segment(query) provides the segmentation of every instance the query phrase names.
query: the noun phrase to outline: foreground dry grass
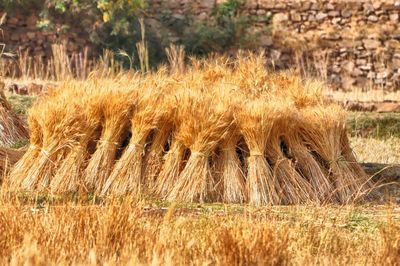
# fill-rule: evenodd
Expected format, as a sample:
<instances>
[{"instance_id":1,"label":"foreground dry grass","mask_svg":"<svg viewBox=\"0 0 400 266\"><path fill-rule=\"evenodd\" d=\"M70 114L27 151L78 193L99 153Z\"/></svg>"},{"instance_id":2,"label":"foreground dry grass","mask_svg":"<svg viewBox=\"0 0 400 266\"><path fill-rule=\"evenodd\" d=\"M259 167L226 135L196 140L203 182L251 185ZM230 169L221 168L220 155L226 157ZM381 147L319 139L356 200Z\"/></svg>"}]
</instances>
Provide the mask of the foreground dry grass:
<instances>
[{"instance_id":1,"label":"foreground dry grass","mask_svg":"<svg viewBox=\"0 0 400 266\"><path fill-rule=\"evenodd\" d=\"M192 265L301 265L308 264L329 265L334 264L346 265L350 264L367 265L400 265L400 208L395 206L367 207L270 207L258 208L219 205L179 206L164 208L157 206L146 208L144 203L109 203L98 205L80 205L68 203L63 205L50 205L42 204L34 205L3 201L0 205L0 265L23 265L76 264L93 265L97 264L116 265L127 264L138 265L143 264Z\"/></svg>"},{"instance_id":2,"label":"foreground dry grass","mask_svg":"<svg viewBox=\"0 0 400 266\"><path fill-rule=\"evenodd\" d=\"M400 164L400 138L396 138L394 137L382 140L371 138L366 138L354 137L350 139L352 148L356 155L359 162L370 162L388 164Z\"/></svg>"},{"instance_id":3,"label":"foreground dry grass","mask_svg":"<svg viewBox=\"0 0 400 266\"><path fill-rule=\"evenodd\" d=\"M368 206L296 206L255 208L247 205L185 205L171 206L165 204L131 201L127 199L123 201L107 202L96 200L69 201L64 198L50 203L50 197L38 197L32 202L26 202L28 197L24 195L20 200L0 199L0 265L98 265L145 265L149 264L158 265L312 265L400 265L400 205ZM398 139L381 140L353 138L352 143L360 161L391 163L400 163L399 155L395 153L400 145ZM69 175L72 169L67 163L65 174ZM46 167L55 168L49 163L46 159ZM193 177L193 173L184 177Z\"/></svg>"}]
</instances>

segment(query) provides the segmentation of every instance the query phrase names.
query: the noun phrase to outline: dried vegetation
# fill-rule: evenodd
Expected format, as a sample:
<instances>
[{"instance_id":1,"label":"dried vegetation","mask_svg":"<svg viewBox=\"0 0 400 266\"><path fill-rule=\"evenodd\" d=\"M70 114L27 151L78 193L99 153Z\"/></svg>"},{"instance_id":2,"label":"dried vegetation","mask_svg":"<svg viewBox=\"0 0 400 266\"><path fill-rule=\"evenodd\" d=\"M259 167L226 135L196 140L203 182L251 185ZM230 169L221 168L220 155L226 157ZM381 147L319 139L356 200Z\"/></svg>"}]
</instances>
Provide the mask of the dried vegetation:
<instances>
[{"instance_id":1,"label":"dried vegetation","mask_svg":"<svg viewBox=\"0 0 400 266\"><path fill-rule=\"evenodd\" d=\"M75 81L65 81L58 90L44 97L33 106L28 117L31 133L31 144L28 151L13 169L5 183L3 191L41 191L55 193L83 191L103 195L124 195L129 194L185 202L216 202L239 203L248 202L255 205L322 203L346 203L364 199L371 187L367 177L358 165L349 146L345 128L346 115L337 105L326 103L321 95L322 83L303 80L292 73L270 73L263 67L264 57L243 54L234 59L219 57L191 61L185 72L175 70L170 73L163 67L156 72L119 74L114 77L100 78L95 74L85 82Z\"/></svg>"},{"instance_id":2,"label":"dried vegetation","mask_svg":"<svg viewBox=\"0 0 400 266\"><path fill-rule=\"evenodd\" d=\"M8 101L4 93L4 89L5 85L3 82L0 82L0 146L10 146L14 145L20 141L28 140L28 130L24 122L13 110L11 105Z\"/></svg>"},{"instance_id":3,"label":"dried vegetation","mask_svg":"<svg viewBox=\"0 0 400 266\"><path fill-rule=\"evenodd\" d=\"M326 206L322 208L314 207L270 207L259 209L244 207L223 207L212 205L195 208L188 206L172 207L167 209L156 207L149 208L140 203L127 201L123 204L105 204L101 206L70 204L60 206L44 204L37 207L15 203L9 204L1 202L0 209L0 264L5 265L93 265L101 264L114 265L200 265L208 264L217 265L398 265L400 256L399 241L400 229L399 225L400 213L394 206L361 208L352 206L338 208Z\"/></svg>"}]
</instances>

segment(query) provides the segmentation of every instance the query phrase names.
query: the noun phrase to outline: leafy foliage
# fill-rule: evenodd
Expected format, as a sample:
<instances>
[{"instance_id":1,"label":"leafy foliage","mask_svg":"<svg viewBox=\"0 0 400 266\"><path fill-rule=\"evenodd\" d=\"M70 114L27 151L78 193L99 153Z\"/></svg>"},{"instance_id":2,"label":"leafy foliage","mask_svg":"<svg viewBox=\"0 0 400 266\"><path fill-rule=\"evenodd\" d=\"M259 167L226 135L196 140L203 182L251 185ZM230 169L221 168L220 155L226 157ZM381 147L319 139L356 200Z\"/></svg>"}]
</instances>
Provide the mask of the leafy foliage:
<instances>
[{"instance_id":1,"label":"leafy foliage","mask_svg":"<svg viewBox=\"0 0 400 266\"><path fill-rule=\"evenodd\" d=\"M11 0L0 0L0 6L13 10L18 8L36 7L40 12L40 19L37 26L45 31L67 32L77 26L84 28L92 43L96 45L100 54L103 49L115 51L125 51L124 56L120 56L120 59L126 61L126 67L132 64L128 58L134 58L133 62L138 65L136 43L141 40L139 18L146 18L147 0ZM251 33L248 29L255 25L261 17L242 14L243 0L229 0L216 6L206 20L201 20L190 11L178 17L168 8L168 1L164 1L164 6L155 17L161 23L161 27L153 30L153 32L146 27L146 40L149 46L149 60L151 65L158 63L165 58L164 48L172 42L185 46L186 52L196 55L205 55L211 52L223 52L238 48L253 48L258 46L258 34ZM55 25L55 21L61 16L72 23L66 25ZM268 23L268 19L263 18L266 23ZM195 5L193 2L188 5Z\"/></svg>"},{"instance_id":2,"label":"leafy foliage","mask_svg":"<svg viewBox=\"0 0 400 266\"><path fill-rule=\"evenodd\" d=\"M159 16L159 20L163 21L174 34L179 38L179 42L186 47L187 52L198 55L204 55L213 52L224 52L233 48L253 48L257 46L259 34L249 32L248 29L255 25L261 19L268 22L270 17L263 17L247 15L243 14L241 10L243 2L238 0L227 0L229 1L216 6L209 17L205 20L200 20L188 11L183 17L174 17L170 11L165 11Z\"/></svg>"},{"instance_id":3,"label":"leafy foliage","mask_svg":"<svg viewBox=\"0 0 400 266\"><path fill-rule=\"evenodd\" d=\"M81 27L84 28L92 43L96 45L99 53L104 49L116 51L125 51L130 57L122 56L119 58L126 62L127 67L132 63L126 58L133 58L136 53L136 44L140 39L140 28L138 18L143 17L143 12L146 8L146 2L143 0L46 0L41 7L41 20L38 26L45 30L52 30L52 19L61 15L74 22L78 21ZM68 25L65 29L68 29Z\"/></svg>"}]
</instances>

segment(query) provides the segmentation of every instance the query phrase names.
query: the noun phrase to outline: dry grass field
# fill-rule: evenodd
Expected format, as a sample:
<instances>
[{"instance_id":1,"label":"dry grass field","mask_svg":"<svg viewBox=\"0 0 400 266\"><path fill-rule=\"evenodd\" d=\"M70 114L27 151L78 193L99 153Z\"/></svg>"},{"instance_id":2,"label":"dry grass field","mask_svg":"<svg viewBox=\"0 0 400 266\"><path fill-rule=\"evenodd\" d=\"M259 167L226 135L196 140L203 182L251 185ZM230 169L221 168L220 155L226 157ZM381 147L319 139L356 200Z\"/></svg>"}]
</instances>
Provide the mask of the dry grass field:
<instances>
[{"instance_id":1,"label":"dry grass field","mask_svg":"<svg viewBox=\"0 0 400 266\"><path fill-rule=\"evenodd\" d=\"M210 205L171 205L163 207L157 204L147 204L143 201L132 201L125 199L124 203L80 204L76 203L50 204L44 201L37 205L12 203L2 201L0 208L0 263L14 265L177 265L400 265L400 208L394 205L376 206L325 206L321 207L313 206L271 207L256 208L248 206L210 204Z\"/></svg>"},{"instance_id":2,"label":"dry grass field","mask_svg":"<svg viewBox=\"0 0 400 266\"><path fill-rule=\"evenodd\" d=\"M0 265L7 265L211 265L392 265L400 265L400 209L395 197L383 203L359 205L336 206L332 205L320 206L309 205L299 206L274 206L257 208L246 205L224 204L173 204L151 200L123 199L107 200L90 197L82 199L75 195L70 198L60 198L35 194L27 195L23 194L18 196L5 195L0 201ZM395 137L385 139L352 137L351 142L360 162L400 163L400 140Z\"/></svg>"},{"instance_id":3,"label":"dry grass field","mask_svg":"<svg viewBox=\"0 0 400 266\"><path fill-rule=\"evenodd\" d=\"M235 125L248 135L245 141L249 144L248 163L255 165L243 167L248 177L252 170L257 188L261 174L269 173L271 178L294 178L285 185L287 201L272 202L267 194L261 204L257 204L259 190L254 190L254 201L244 200L248 195L247 187L236 180L237 187L224 186L220 191L231 196L218 198L217 203L174 203L178 201L201 202L202 196L213 197L208 187L203 188L190 178L214 177L218 167L207 169L209 161L236 161L237 132L220 112L217 97L206 97L207 106L190 94L183 94L175 88L179 76L165 78L159 83L145 77L140 85L160 86L181 101L179 107L188 114L174 117L174 129L179 128L175 143L183 143L192 150L196 160L182 159L184 167L192 166L185 171L176 167L178 182L169 181L168 197L149 195L129 186L136 182L147 189L130 169L136 168L140 171L148 162L153 147L171 146L168 152L181 149L179 145L172 145L162 127L154 126L152 120L161 119L165 113L159 112L160 117L153 117L155 107L162 108L149 96L160 96L152 91L147 95L138 84L126 95L124 76L102 83L103 88L119 86L120 98L103 93L96 80L64 83L74 89L49 96L52 101L41 101L31 110L29 118L32 139L26 157L21 162L21 187L32 181L29 192L18 192L2 189L0 196L0 265L334 265L400 265L400 210L398 193L384 190L378 200L371 202L343 204L340 199L328 203L315 199L297 200L311 191L320 191L319 183L304 193L289 194L302 188L296 181L301 180L293 169L292 158L283 158L281 143L259 143L255 140L274 139L267 135L256 135L265 131L277 136L289 129L284 123L279 133L274 127L257 128L267 120L257 120L270 110L257 100L259 93L271 101L259 87L265 82L263 73L249 71L246 65L227 78L226 69L216 65L212 69L200 70L184 80L203 97L205 84L235 92L227 81L234 81L247 89L244 99L250 95L253 102L234 102L237 106L226 100L229 112L239 112L244 105L247 110L236 116L242 124ZM355 165L353 156L351 162L341 154L330 154L331 150L353 148L358 161L391 164L400 164L400 131L390 125L392 120L373 114L359 121L360 114L351 114L347 122L350 137L347 144L346 121L343 111L330 106L332 113L325 113L325 104L314 91L298 91L288 94L277 88L289 80L296 89L299 85L298 80L277 75L271 83L282 82L276 89L277 99L293 103L288 120L299 115L301 123L313 119L320 122L313 132L324 141L310 139L306 150L303 146L304 170L311 158L306 151L312 144L330 166L321 167L321 162L311 161L321 177L357 178L351 167ZM34 98L11 95L10 99L17 114L25 116ZM136 91L143 93L135 104L136 114L131 119L114 111L127 105ZM113 123L102 122L102 134L98 134L88 121L88 112L96 125L106 114ZM112 196L96 188L100 181L106 185L108 181L124 185L112 187ZM76 188L84 175L91 187L86 194ZM93 146L93 139L98 142L94 146L103 154L85 153L87 146ZM224 182L241 171L223 172ZM257 148L270 145L265 159ZM102 103L106 112L100 115L94 111ZM299 123L297 130L303 134L308 130ZM251 74L258 79L255 85L247 78ZM315 113L332 119L319 121ZM280 169L278 157L288 164ZM213 149L223 154L216 160ZM51 191L53 182L62 188ZM252 109L256 103L264 112ZM152 145L146 143L153 133ZM123 187L126 193L115 193ZM299 144L294 141L289 139L287 144ZM233 152L223 157L225 150ZM264 167L269 164L274 167L269 170ZM271 186L282 185L279 180ZM154 155L167 157L163 152ZM70 104L69 108L62 108L65 103ZM34 173L38 180L30 180ZM106 125L113 129L105 132ZM216 96L223 97L218 89ZM238 166L226 164L237 170ZM81 93L81 87L89 90ZM125 130L131 134L127 139ZM139 151L137 147L148 147ZM312 105L310 110L303 106ZM99 101L90 105L91 100ZM154 128L160 129L155 135ZM28 143L18 143L18 147Z\"/></svg>"},{"instance_id":4,"label":"dry grass field","mask_svg":"<svg viewBox=\"0 0 400 266\"><path fill-rule=\"evenodd\" d=\"M270 1L151 1L157 8L155 18L152 10L140 8L142 1L94 1L46 0L41 2L47 6L40 14L29 16L27 23L10 12L2 14L0 21L0 39L22 42L18 52L0 65L0 265L25 266L70 265L277 265L381 265L400 266L400 170L385 177L378 171L373 175L364 171L369 163L389 169L400 169L400 113L381 113L347 112L342 108L352 102L362 103L400 101L400 91L389 92L384 88L398 85L398 21L397 1L370 1L355 11L352 3L301 3L301 14L296 13L298 3L281 4ZM231 55L224 56L215 54L203 59L186 56L185 51L217 47L221 43L227 43L216 49ZM171 44L165 51L166 61L152 70L149 63L164 52L150 50L166 45L159 36L187 46ZM259 35L271 59L262 54L234 50L257 41ZM122 50L134 46L135 36L125 43L123 35L138 35L139 29L128 26L140 12L140 36L134 53ZM94 45L97 41L118 53L105 49L99 58L91 58L92 47L79 47L87 44L86 35ZM363 83L372 88L332 89L338 85L348 88ZM290 61L295 62L291 70L277 71ZM76 13L86 29L75 28ZM215 3L221 6L209 13L205 7ZM189 26L196 17L209 23L195 23L193 30ZM188 35L199 40L186 42L180 35ZM5 43L0 43L0 60L5 50ZM27 3L36 1L8 1L0 3ZM60 24L64 16L74 23ZM102 15L100 21L91 20L97 13ZM291 34L290 27L302 34ZM57 16L56 25L49 19Z\"/></svg>"},{"instance_id":5,"label":"dry grass field","mask_svg":"<svg viewBox=\"0 0 400 266\"><path fill-rule=\"evenodd\" d=\"M386 139L367 138L357 137L352 137L351 140L352 146L354 151L357 155L358 160L361 162L369 162L387 164L400 164L400 138L393 137Z\"/></svg>"}]
</instances>

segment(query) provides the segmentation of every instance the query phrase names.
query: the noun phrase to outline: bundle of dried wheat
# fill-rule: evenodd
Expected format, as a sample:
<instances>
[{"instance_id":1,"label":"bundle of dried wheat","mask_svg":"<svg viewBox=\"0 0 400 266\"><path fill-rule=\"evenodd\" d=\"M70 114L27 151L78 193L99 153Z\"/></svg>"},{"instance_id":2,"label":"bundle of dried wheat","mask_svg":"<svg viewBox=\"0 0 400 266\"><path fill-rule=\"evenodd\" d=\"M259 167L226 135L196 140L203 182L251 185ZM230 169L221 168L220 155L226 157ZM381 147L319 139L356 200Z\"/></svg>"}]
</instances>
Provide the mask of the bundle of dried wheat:
<instances>
[{"instance_id":1,"label":"bundle of dried wheat","mask_svg":"<svg viewBox=\"0 0 400 266\"><path fill-rule=\"evenodd\" d=\"M99 106L102 100L101 91L95 87L94 88L83 83L81 88L83 88L81 97L82 115L82 121L80 121L82 127L82 133L74 141L70 143L70 150L61 163L50 184L51 191L54 193L59 193L74 192L78 190L86 190L82 176L83 172L87 165L87 161L90 157L90 155L94 149L95 141L99 139L101 132L100 122L101 118L101 110Z\"/></svg>"},{"instance_id":2,"label":"bundle of dried wheat","mask_svg":"<svg viewBox=\"0 0 400 266\"><path fill-rule=\"evenodd\" d=\"M250 203L256 205L276 204L333 203L344 203L360 199L371 187L369 180L357 163L349 145L344 124L345 114L338 105L326 104L320 92L323 84L314 81L304 80L290 72L282 73L269 73L264 67L264 57L246 54L234 59L219 57L199 60L191 59L191 66L172 74L164 69L152 73L120 74L113 77L66 82L60 89L46 97L31 109L28 121L31 132L31 145L6 179L7 187L16 190L23 189L48 190L57 193L76 191L86 191L107 195L149 195L164 199L189 202L222 201L229 203Z\"/></svg>"},{"instance_id":3,"label":"bundle of dried wheat","mask_svg":"<svg viewBox=\"0 0 400 266\"><path fill-rule=\"evenodd\" d=\"M116 195L122 195L128 193L140 193L143 182L143 161L145 153L145 147L153 130L160 126L164 122L168 120L173 110L170 98L164 95L164 87L165 83L160 78L156 80L154 79L145 80L142 84L141 82L139 87L150 88L150 89L139 92L137 104L133 115L130 122L131 126L131 131L129 143L123 152L122 156L116 163L103 188L103 195L109 191Z\"/></svg>"},{"instance_id":4,"label":"bundle of dried wheat","mask_svg":"<svg viewBox=\"0 0 400 266\"><path fill-rule=\"evenodd\" d=\"M81 92L72 88L61 92L57 97L50 97L50 99L41 101L36 108L35 117L40 127L43 140L40 149L39 154L34 163L30 168L21 184L22 188L27 190L36 189L42 190L47 189L52 179L60 164L69 152L71 147L77 140L83 131L83 120L81 106L72 99L79 99Z\"/></svg>"},{"instance_id":5,"label":"bundle of dried wheat","mask_svg":"<svg viewBox=\"0 0 400 266\"><path fill-rule=\"evenodd\" d=\"M4 88L5 86L3 82L0 82L0 145L5 146L9 146L14 144L19 141L23 140L27 140L29 136L28 131L25 124L18 116L13 110L4 93Z\"/></svg>"},{"instance_id":6,"label":"bundle of dried wheat","mask_svg":"<svg viewBox=\"0 0 400 266\"><path fill-rule=\"evenodd\" d=\"M136 105L137 99L137 90L112 89L112 84L109 85L102 94L100 94L101 99L98 106L101 116L100 124L102 129L100 138L97 142L95 151L89 160L88 165L84 173L84 177L86 188L90 191L95 191L100 192L103 188L104 183L113 169L118 148L122 143L128 132L129 124L129 120Z\"/></svg>"},{"instance_id":7,"label":"bundle of dried wheat","mask_svg":"<svg viewBox=\"0 0 400 266\"><path fill-rule=\"evenodd\" d=\"M190 90L180 92L177 96L178 101L182 103L179 108L178 117L180 130L176 137L177 141L179 141L189 150L190 154L185 166L176 181L168 197L171 200L194 201L208 201L221 199L216 190L217 183L211 171L210 160L212 154L218 146L228 131L232 122L232 116L225 106L221 95L213 95L207 91L203 93Z\"/></svg>"}]
</instances>

